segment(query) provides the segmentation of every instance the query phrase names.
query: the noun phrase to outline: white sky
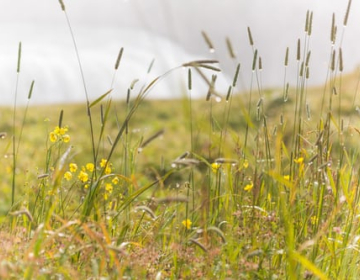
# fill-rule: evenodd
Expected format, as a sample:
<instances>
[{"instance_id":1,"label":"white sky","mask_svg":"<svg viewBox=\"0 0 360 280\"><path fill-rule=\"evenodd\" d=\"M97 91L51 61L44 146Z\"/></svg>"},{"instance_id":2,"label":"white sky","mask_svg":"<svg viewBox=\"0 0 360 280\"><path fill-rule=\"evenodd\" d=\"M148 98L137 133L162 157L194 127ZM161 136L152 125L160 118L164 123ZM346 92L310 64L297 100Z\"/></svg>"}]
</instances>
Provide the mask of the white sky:
<instances>
[{"instance_id":1,"label":"white sky","mask_svg":"<svg viewBox=\"0 0 360 280\"><path fill-rule=\"evenodd\" d=\"M230 60L227 54L225 42L226 35L231 39L241 65L241 74L244 82L238 86L240 90L248 88L251 74L252 50L248 43L247 26L251 28L255 43L263 62L264 69L262 79L263 86L281 86L283 82L283 63L286 46L290 48L290 62L295 66L296 40L303 37L306 11L310 10L314 12L313 31L310 46L312 52L310 66L310 83L317 84L325 80L330 48L330 30L332 13L336 12L336 22L338 26L338 43L343 30L342 25L348 0L205 0L86 0L68 1L64 0L77 42L90 96L95 99L110 88L115 60L121 46L125 48L123 60L117 75L113 93L118 97L125 97L127 88L132 80L137 78L141 80L140 84L161 73L184 62L194 59L213 58L220 60L226 76L219 80L219 86L226 88L232 77L236 63ZM20 77L19 102L25 101L31 81L35 79L35 85L32 102L40 103L53 102L79 101L84 99L84 95L74 49L64 15L57 0L12 0L2 4L0 11L0 92L1 104L12 104L14 97L18 42L22 42L22 65ZM360 36L360 1L353 1L342 45L344 56L345 71L351 71L360 63L360 49L358 45ZM185 84L186 74L182 70L176 75L169 77L155 88L152 97L169 97L175 94L179 95ZM201 35L201 30L206 30L213 42L216 50L214 54L209 53ZM146 76L148 65L155 57L154 72L150 77ZM206 95L206 90L202 82L198 80L198 96ZM289 79L295 78L290 66Z\"/></svg>"}]
</instances>

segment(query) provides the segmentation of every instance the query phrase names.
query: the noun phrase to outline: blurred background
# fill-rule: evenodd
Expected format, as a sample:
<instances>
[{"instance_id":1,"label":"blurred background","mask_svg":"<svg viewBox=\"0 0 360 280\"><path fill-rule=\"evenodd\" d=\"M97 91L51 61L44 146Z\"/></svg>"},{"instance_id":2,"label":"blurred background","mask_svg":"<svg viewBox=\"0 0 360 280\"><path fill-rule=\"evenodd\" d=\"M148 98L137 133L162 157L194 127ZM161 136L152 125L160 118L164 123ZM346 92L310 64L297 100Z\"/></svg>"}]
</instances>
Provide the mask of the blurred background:
<instances>
[{"instance_id":1,"label":"blurred background","mask_svg":"<svg viewBox=\"0 0 360 280\"><path fill-rule=\"evenodd\" d=\"M326 77L330 53L330 34L332 14L336 13L336 22L338 29L337 48L342 38L345 72L354 72L360 61L360 49L358 45L360 36L360 1L353 1L347 26L344 33L343 22L349 0L304 0L300 1L278 0L221 0L86 0L68 1L64 0L67 12L76 40L84 72L89 95L91 101L110 89L114 71L114 65L120 48L124 47L123 57L115 79L113 98L125 98L128 87L134 79L139 79L135 91L153 78L182 63L197 59L218 59L223 70L218 79L218 91L225 91L233 76L237 62L241 63L241 79L238 86L239 92L250 88L253 52L248 40L247 27L251 28L253 39L263 63L262 87L282 87L284 76L284 59L286 47L290 47L290 55L288 75L289 82L293 83L296 78L296 45L298 37L303 40L306 14L307 10L313 11L313 31L310 42L311 55L309 84L315 85L323 83ZM0 13L0 86L1 105L14 104L18 45L22 41L21 71L19 78L18 103L26 103L31 80L36 80L31 104L78 102L83 101L85 97L75 51L65 16L57 0L14 0L3 3ZM150 94L149 98L166 98L179 97L185 92L187 71L180 69L158 84ZM193 95L197 97L205 96L207 91L205 83L198 78L194 83ZM230 38L237 57L234 61L229 57L225 41L226 37ZM215 52L210 52L200 32L205 30L214 44ZM153 58L155 62L151 73L147 75L148 68Z\"/></svg>"}]
</instances>

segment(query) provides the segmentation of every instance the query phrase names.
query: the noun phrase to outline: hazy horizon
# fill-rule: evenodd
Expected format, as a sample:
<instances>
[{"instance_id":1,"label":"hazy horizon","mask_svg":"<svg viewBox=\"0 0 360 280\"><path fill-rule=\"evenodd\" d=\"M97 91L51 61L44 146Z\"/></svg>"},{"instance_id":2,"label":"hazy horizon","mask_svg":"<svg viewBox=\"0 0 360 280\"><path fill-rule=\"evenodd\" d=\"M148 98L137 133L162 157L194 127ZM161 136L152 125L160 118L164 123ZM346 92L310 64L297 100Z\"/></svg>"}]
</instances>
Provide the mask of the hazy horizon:
<instances>
[{"instance_id":1,"label":"hazy horizon","mask_svg":"<svg viewBox=\"0 0 360 280\"><path fill-rule=\"evenodd\" d=\"M251 28L254 41L263 62L262 87L282 86L283 80L283 63L286 47L290 47L290 63L288 77L290 82L295 79L296 68L295 55L297 38L303 39L306 10L313 11L313 34L310 41L311 56L309 84L320 84L325 81L330 52L330 33L332 13L335 12L338 29L338 39L335 48L339 47L343 29L343 21L348 1L327 0L294 2L283 0L274 0L270 3L259 0L253 0L250 5L247 0L185 0L181 1L149 0L145 1L137 0L120 1L114 0L100 2L93 0L80 0L75 2L65 1L66 8L76 39L90 97L93 99L110 89L114 66L119 49L124 46L124 56L116 77L113 93L115 97L123 98L132 80L140 79L139 86L152 78L165 72L169 69L193 59L219 59L224 73L219 79L219 89L225 88L230 81L237 63L241 63L242 82L238 86L239 91L248 89L250 85L252 50L248 43L247 26ZM58 1L38 0L15 0L3 6L0 12L0 30L3 39L0 45L0 73L3 78L0 87L3 105L13 104L15 87L18 43L22 41L22 54L20 80L18 96L20 103L25 103L31 81L35 79L35 87L31 103L52 103L84 100L84 93L74 48L64 14L61 10ZM342 43L344 58L345 72L352 72L360 61L360 51L357 47L357 43L360 26L360 3L353 1L348 22ZM157 98L169 98L175 96L180 96L186 82L186 74L182 70L164 80L155 88L150 97ZM216 52L210 54L201 35L202 30L206 31L215 45ZM237 56L236 61L231 61L228 55L225 42L226 37L230 38ZM200 80L193 91L195 96L205 95L206 87ZM145 75L149 65L155 59L154 69L150 76Z\"/></svg>"}]
</instances>

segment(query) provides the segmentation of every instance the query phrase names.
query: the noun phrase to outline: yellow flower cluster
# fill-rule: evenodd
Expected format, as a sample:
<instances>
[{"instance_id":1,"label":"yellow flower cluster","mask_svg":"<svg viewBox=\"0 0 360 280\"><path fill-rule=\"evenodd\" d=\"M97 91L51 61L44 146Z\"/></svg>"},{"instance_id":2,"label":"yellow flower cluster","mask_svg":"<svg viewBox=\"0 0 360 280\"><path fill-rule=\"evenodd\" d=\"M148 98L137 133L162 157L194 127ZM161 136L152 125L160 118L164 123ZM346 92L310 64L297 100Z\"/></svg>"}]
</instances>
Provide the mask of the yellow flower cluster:
<instances>
[{"instance_id":1,"label":"yellow flower cluster","mask_svg":"<svg viewBox=\"0 0 360 280\"><path fill-rule=\"evenodd\" d=\"M112 171L112 164L110 163L108 163L106 159L102 159L100 163L100 167L103 168L105 168L104 173L107 175L111 173Z\"/></svg>"},{"instance_id":2,"label":"yellow flower cluster","mask_svg":"<svg viewBox=\"0 0 360 280\"><path fill-rule=\"evenodd\" d=\"M310 219L312 225L314 225L318 223L318 219L317 216L312 216Z\"/></svg>"},{"instance_id":3,"label":"yellow flower cluster","mask_svg":"<svg viewBox=\"0 0 360 280\"><path fill-rule=\"evenodd\" d=\"M81 167L79 172L76 174L79 168L78 167L76 163L70 163L68 167L68 169L64 174L63 178L67 181L71 180L76 176L78 180L82 183L86 190L89 186L89 181L92 176L94 171L96 167L93 163L88 163ZM109 196L112 194L113 190L113 185L115 185L119 183L119 178L117 177L113 177L111 181L112 182L109 182L105 183L104 194L104 200L108 200ZM104 172L105 175L111 174L112 170L112 164L107 161L106 159L102 159L99 164L99 168L103 168Z\"/></svg>"},{"instance_id":4,"label":"yellow flower cluster","mask_svg":"<svg viewBox=\"0 0 360 280\"><path fill-rule=\"evenodd\" d=\"M67 134L68 128L67 126L63 127L56 126L54 130L49 133L49 137L50 141L54 143L59 141L63 141L64 143L68 143L70 140L70 136Z\"/></svg>"},{"instance_id":5,"label":"yellow flower cluster","mask_svg":"<svg viewBox=\"0 0 360 280\"><path fill-rule=\"evenodd\" d=\"M89 180L89 171L91 174L94 170L94 164L92 163L88 163L84 166L86 167L82 166L80 171L77 176L78 179L83 183L87 183ZM70 181L73 177L74 173L76 173L78 169L78 167L76 163L70 163L69 165L69 169L64 174L64 179L68 181Z\"/></svg>"}]
</instances>

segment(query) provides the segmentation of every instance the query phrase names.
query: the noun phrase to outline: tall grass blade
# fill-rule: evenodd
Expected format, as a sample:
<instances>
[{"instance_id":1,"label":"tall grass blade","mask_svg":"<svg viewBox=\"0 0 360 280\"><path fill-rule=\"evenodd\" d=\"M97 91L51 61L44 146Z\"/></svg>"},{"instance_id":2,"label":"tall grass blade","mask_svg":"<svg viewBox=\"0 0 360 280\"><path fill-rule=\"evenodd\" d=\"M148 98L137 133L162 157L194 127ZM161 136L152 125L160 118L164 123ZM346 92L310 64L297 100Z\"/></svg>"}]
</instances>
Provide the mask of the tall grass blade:
<instances>
[{"instance_id":1,"label":"tall grass blade","mask_svg":"<svg viewBox=\"0 0 360 280\"><path fill-rule=\"evenodd\" d=\"M17 99L19 80L20 68L21 62L21 58L22 46L20 41L18 46L18 50L17 71L16 69L17 74L15 92L14 100L13 113L13 127L12 146L13 150L12 151L13 158L12 177L12 184L11 201L11 205L13 208L15 201L15 196L16 174L17 162L16 141L16 117L17 103Z\"/></svg>"},{"instance_id":2,"label":"tall grass blade","mask_svg":"<svg viewBox=\"0 0 360 280\"><path fill-rule=\"evenodd\" d=\"M89 108L91 108L100 102L107 96L111 93L113 89L111 89L105 93L91 103L90 102Z\"/></svg>"}]
</instances>

